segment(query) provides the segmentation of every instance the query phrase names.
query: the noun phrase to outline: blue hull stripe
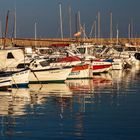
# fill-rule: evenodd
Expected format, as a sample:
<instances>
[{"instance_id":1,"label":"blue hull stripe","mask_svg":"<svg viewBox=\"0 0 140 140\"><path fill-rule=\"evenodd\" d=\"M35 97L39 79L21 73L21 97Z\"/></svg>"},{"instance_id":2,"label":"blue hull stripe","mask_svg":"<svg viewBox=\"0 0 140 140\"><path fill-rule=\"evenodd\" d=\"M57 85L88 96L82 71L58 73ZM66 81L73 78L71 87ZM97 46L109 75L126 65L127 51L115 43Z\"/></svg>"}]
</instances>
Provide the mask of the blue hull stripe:
<instances>
[{"instance_id":1,"label":"blue hull stripe","mask_svg":"<svg viewBox=\"0 0 140 140\"><path fill-rule=\"evenodd\" d=\"M13 83L12 88L28 88L28 83L24 83L20 84L14 84Z\"/></svg>"}]
</instances>

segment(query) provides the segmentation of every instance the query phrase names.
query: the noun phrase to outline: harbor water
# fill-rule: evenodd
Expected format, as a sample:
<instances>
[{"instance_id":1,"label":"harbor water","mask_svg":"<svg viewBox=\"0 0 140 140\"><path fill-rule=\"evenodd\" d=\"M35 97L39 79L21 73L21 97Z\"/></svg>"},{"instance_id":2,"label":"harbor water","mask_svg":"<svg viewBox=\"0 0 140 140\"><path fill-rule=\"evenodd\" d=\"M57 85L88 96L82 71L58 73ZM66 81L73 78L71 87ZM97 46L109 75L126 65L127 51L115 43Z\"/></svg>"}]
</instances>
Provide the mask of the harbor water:
<instances>
[{"instance_id":1,"label":"harbor water","mask_svg":"<svg viewBox=\"0 0 140 140\"><path fill-rule=\"evenodd\" d=\"M91 80L69 80L62 84L46 84L42 85L38 84L32 84L26 89L11 89L8 91L0 91L0 140L53 140L57 139L62 140L73 140L77 139L90 140L140 140L140 70L138 67L133 69L123 70L115 70L108 73L93 76L95 77Z\"/></svg>"}]
</instances>

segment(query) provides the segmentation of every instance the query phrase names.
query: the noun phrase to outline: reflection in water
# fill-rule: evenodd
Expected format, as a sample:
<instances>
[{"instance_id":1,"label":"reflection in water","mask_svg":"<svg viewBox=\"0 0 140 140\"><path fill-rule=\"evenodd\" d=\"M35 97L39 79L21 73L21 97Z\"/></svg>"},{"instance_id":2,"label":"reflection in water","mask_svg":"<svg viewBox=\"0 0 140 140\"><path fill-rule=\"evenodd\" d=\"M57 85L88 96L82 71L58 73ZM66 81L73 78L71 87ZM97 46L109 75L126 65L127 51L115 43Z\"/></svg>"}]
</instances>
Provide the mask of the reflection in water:
<instances>
[{"instance_id":1,"label":"reflection in water","mask_svg":"<svg viewBox=\"0 0 140 140\"><path fill-rule=\"evenodd\" d=\"M25 106L26 104L30 104L30 100L31 100L30 94L28 89L11 89L10 91L4 92L5 91L1 92L0 93L0 115L10 115L8 114L15 115L23 115L27 114L25 112Z\"/></svg>"},{"instance_id":2,"label":"reflection in water","mask_svg":"<svg viewBox=\"0 0 140 140\"><path fill-rule=\"evenodd\" d=\"M43 93L49 95L53 94L54 96L54 94L57 95L64 96L68 96L72 95L72 93L69 88L66 84L41 84L43 85L37 84L33 84L29 85L29 87L31 92L36 92L40 94L41 93Z\"/></svg>"},{"instance_id":3,"label":"reflection in water","mask_svg":"<svg viewBox=\"0 0 140 140\"><path fill-rule=\"evenodd\" d=\"M68 106L71 101L72 93L69 88L66 84L53 84L35 85L31 84L29 89L12 89L8 91L4 92L0 92L0 107L1 125L1 135L9 135L7 136L13 135L19 131L15 132L14 127L19 124L16 123L16 119L29 115L45 114L43 113L45 112L37 112L37 105L41 105L46 104L46 103L51 96L51 102L57 104L60 108L60 112L59 114L62 120L63 116L63 110ZM41 109L40 106L39 109Z\"/></svg>"},{"instance_id":4,"label":"reflection in water","mask_svg":"<svg viewBox=\"0 0 140 140\"><path fill-rule=\"evenodd\" d=\"M66 83L69 87L71 91L76 92L77 91L81 93L82 92L86 93L89 92L93 91L93 81L91 80L86 80L88 79L84 80L67 80Z\"/></svg>"},{"instance_id":5,"label":"reflection in water","mask_svg":"<svg viewBox=\"0 0 140 140\"><path fill-rule=\"evenodd\" d=\"M93 81L94 87L102 88L103 87L112 85L112 77L110 73L105 73L98 75L94 75L93 77Z\"/></svg>"},{"instance_id":6,"label":"reflection in water","mask_svg":"<svg viewBox=\"0 0 140 140\"><path fill-rule=\"evenodd\" d=\"M37 100L37 101L38 104L42 104L44 101L45 103L48 97L52 96L63 99L69 97L67 98L72 97L72 93L73 94L70 90L68 86L65 84L41 84L43 85L36 84L32 84L28 87L30 87L30 91L32 96L36 96Z\"/></svg>"},{"instance_id":7,"label":"reflection in water","mask_svg":"<svg viewBox=\"0 0 140 140\"><path fill-rule=\"evenodd\" d=\"M131 134L131 139L135 138L132 132L134 132L138 135L137 130L139 130L139 126L135 125L140 121L138 117L140 113L138 112L140 103L139 100L139 86L140 74L139 70L129 70L115 71L111 71L113 72L98 75L94 75L93 80L69 80L64 84L31 84L28 89L12 89L6 92L0 92L0 117L1 121L0 130L0 139L5 136L9 136L13 137L22 135L23 139L56 139L54 138L63 139L90 139L92 136L96 139L112 139L116 136L116 139L121 139L123 135L125 139L129 139L129 135ZM131 126L133 127L133 131L132 130Z\"/></svg>"},{"instance_id":8,"label":"reflection in water","mask_svg":"<svg viewBox=\"0 0 140 140\"><path fill-rule=\"evenodd\" d=\"M14 129L17 123L16 122L16 118L17 116L21 116L26 115L26 105L30 105L30 100L31 100L29 91L27 90L29 89L12 89L6 92L0 92L0 107L1 123L1 135L5 136L3 135L11 136L15 134L15 130Z\"/></svg>"}]
</instances>

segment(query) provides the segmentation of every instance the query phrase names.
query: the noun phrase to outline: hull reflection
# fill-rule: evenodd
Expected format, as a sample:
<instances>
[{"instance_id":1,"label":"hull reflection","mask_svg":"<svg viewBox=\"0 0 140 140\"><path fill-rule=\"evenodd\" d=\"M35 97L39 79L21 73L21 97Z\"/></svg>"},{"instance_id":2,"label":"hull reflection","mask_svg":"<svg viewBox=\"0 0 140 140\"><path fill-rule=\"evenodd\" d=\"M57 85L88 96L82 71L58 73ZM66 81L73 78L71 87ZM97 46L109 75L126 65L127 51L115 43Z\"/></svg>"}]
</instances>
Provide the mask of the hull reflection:
<instances>
[{"instance_id":1,"label":"hull reflection","mask_svg":"<svg viewBox=\"0 0 140 140\"><path fill-rule=\"evenodd\" d=\"M30 104L31 98L30 94L28 89L11 89L10 91L0 92L0 115L11 115L16 116L25 115L26 113L26 105Z\"/></svg>"},{"instance_id":2,"label":"hull reflection","mask_svg":"<svg viewBox=\"0 0 140 140\"><path fill-rule=\"evenodd\" d=\"M33 84L29 85L29 87L31 92L35 92L40 94L41 93L48 95L57 95L60 96L58 95L63 96L71 96L72 94L72 93L69 88L66 84L41 84L43 85L37 84Z\"/></svg>"},{"instance_id":3,"label":"hull reflection","mask_svg":"<svg viewBox=\"0 0 140 140\"><path fill-rule=\"evenodd\" d=\"M105 86L112 85L112 75L109 73L105 73L107 74L94 75L93 77L93 81L94 87L98 87L96 86L100 87Z\"/></svg>"},{"instance_id":4,"label":"hull reflection","mask_svg":"<svg viewBox=\"0 0 140 140\"><path fill-rule=\"evenodd\" d=\"M93 85L93 80L84 79L86 80L82 79L84 80L67 80L66 83L73 92L75 91L86 92L92 92L94 90Z\"/></svg>"}]
</instances>

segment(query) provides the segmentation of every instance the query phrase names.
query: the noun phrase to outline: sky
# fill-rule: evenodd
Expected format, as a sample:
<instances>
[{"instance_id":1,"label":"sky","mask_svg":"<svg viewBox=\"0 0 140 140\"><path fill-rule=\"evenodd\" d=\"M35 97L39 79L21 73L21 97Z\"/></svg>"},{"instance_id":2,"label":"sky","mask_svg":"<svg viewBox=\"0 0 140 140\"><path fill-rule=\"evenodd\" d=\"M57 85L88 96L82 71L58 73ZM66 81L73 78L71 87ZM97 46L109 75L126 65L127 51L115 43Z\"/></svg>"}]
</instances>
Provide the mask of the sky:
<instances>
[{"instance_id":1,"label":"sky","mask_svg":"<svg viewBox=\"0 0 140 140\"><path fill-rule=\"evenodd\" d=\"M35 22L36 24L36 34L37 38L57 38L61 37L60 28L60 9L59 4L61 3L62 20L63 28L63 37L70 37L70 29L69 22L71 25L71 31L72 37L76 30L76 16L79 11L80 15L80 21L82 26L85 27L85 34L89 37L91 30L93 38L95 36L94 31L96 31L91 29L95 20L97 23L97 13L100 12L100 21L101 25L100 30L100 37L110 37L110 12L112 12L112 18L113 37L116 37L117 28L119 32L119 37L128 37L128 31L129 23L131 26L131 32L133 37L140 37L140 0L0 0L0 19L2 36L5 31L6 19L7 11L9 10L8 32L7 35L8 37L12 36L13 32L14 24L14 12L16 8L16 38L34 38L35 34ZM71 9L71 22L70 23L69 17L70 12L68 12L69 6Z\"/></svg>"}]
</instances>

